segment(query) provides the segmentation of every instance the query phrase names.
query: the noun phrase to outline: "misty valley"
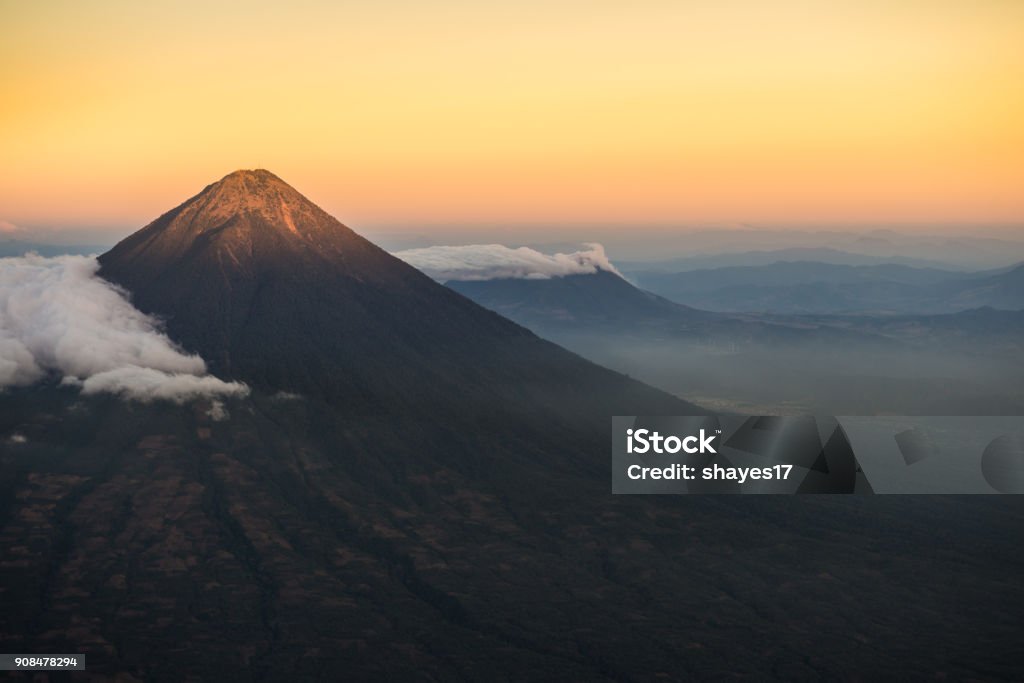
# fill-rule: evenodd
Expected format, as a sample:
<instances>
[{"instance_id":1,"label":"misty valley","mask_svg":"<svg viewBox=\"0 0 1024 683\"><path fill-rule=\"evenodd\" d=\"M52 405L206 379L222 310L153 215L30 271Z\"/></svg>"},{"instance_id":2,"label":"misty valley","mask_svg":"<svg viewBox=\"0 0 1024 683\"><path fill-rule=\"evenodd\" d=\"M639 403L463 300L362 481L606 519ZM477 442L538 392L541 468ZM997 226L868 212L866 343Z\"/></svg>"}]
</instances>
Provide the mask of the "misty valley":
<instances>
[{"instance_id":1,"label":"misty valley","mask_svg":"<svg viewBox=\"0 0 1024 683\"><path fill-rule=\"evenodd\" d=\"M1024 412L1024 264L980 275L951 272L916 274L911 266L896 266L900 276L879 275L878 265L866 266L863 289L875 292L880 277L892 287L912 278L934 281L934 286L916 285L920 308L915 312L873 309L848 312L841 301L823 312L789 312L797 305L790 296L772 308L756 297L738 299L722 310L697 308L712 302L676 289L661 296L635 285L674 276L635 269L623 277L609 261L588 272L544 278L485 278L474 272L471 279L448 279L448 286L585 357L712 409L750 413L795 414L812 412L835 414L995 414ZM745 281L745 290L764 291L782 273L801 290L821 291L818 308L826 307L827 276L857 267L836 264L778 263L767 272L762 265L679 272L712 289L707 280ZM450 263L447 273L459 273Z\"/></svg>"},{"instance_id":2,"label":"misty valley","mask_svg":"<svg viewBox=\"0 0 1024 683\"><path fill-rule=\"evenodd\" d=\"M899 348L884 351L861 348L854 344L824 349L816 345L783 349L747 347L721 349L712 345L666 340L651 340L566 333L548 337L588 358L673 393L683 392L693 402L718 410L757 414L801 414L866 415L877 414L960 415L1019 414L1024 408L1022 358L990 358L981 353L977 355Z\"/></svg>"}]
</instances>

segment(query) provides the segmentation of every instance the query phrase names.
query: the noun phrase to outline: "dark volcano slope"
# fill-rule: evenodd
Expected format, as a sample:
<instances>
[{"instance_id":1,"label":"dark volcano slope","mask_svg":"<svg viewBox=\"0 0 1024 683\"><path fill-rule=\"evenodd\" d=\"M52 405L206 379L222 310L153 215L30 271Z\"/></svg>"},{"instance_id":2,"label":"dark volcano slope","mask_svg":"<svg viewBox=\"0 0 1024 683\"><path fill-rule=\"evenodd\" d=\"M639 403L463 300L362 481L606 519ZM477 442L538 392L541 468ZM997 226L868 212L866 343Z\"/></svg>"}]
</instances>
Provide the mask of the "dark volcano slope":
<instances>
[{"instance_id":1,"label":"dark volcano slope","mask_svg":"<svg viewBox=\"0 0 1024 683\"><path fill-rule=\"evenodd\" d=\"M115 246L100 258L102 276L126 288L139 308L165 319L170 336L207 360L213 374L243 380L259 389L316 395L350 411L365 413L476 413L497 416L523 409L606 416L628 410L664 413L694 410L693 406L588 362L456 294L354 233L271 173L259 170L234 172Z\"/></svg>"},{"instance_id":2,"label":"dark volcano slope","mask_svg":"<svg viewBox=\"0 0 1024 683\"><path fill-rule=\"evenodd\" d=\"M254 398L229 402L230 420L211 423L203 406L141 406L108 399L80 400L67 388L45 388L0 396L0 649L6 652L87 652L90 680L118 674L121 681L464 680L1020 680L1019 639L1021 625L1024 509L1021 497L815 497L783 498L611 496L603 453L589 448L608 437L549 443L528 432L495 440L486 426L460 435L430 421L397 423L393 417L345 417L323 402Z\"/></svg>"}]
</instances>

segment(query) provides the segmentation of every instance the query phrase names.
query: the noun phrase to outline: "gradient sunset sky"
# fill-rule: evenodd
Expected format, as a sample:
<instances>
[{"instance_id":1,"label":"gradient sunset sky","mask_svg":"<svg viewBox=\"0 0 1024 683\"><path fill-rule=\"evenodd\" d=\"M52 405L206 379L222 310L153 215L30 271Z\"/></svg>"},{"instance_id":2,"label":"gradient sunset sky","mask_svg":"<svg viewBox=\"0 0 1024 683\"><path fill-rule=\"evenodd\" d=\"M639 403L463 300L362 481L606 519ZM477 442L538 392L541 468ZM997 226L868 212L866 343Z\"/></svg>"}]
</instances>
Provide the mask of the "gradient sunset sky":
<instances>
[{"instance_id":1,"label":"gradient sunset sky","mask_svg":"<svg viewBox=\"0 0 1024 683\"><path fill-rule=\"evenodd\" d=\"M1024 218L1024 2L1013 0L912 0L532 1L507 3L443 0L352 2L192 2L0 0L0 226L141 226L235 168L267 167L352 227L394 225L566 224L839 223L1021 222Z\"/></svg>"}]
</instances>

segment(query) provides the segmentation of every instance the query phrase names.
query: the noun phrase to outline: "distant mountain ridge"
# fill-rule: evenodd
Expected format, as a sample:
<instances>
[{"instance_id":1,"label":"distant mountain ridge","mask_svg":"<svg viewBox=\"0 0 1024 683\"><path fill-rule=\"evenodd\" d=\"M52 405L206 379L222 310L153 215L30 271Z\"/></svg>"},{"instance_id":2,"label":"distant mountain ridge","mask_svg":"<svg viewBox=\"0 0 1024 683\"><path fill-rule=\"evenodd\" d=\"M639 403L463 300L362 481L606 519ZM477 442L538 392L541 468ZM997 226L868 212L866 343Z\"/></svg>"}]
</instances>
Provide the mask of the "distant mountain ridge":
<instances>
[{"instance_id":1,"label":"distant mountain ridge","mask_svg":"<svg viewBox=\"0 0 1024 683\"><path fill-rule=\"evenodd\" d=\"M644 261L615 260L622 271L644 271L669 273L719 268L767 266L783 262L812 262L845 266L898 265L954 271L964 271L968 269L946 261L893 254L883 256L826 247L791 247L787 248L701 254L667 259Z\"/></svg>"},{"instance_id":2,"label":"distant mountain ridge","mask_svg":"<svg viewBox=\"0 0 1024 683\"><path fill-rule=\"evenodd\" d=\"M680 305L641 289L610 273L601 272L541 280L515 279L446 283L470 298L587 357L675 393L684 390L701 403L742 411L773 413L780 410L833 411L837 414L869 414L874 411L911 414L985 414L990 411L1019 410L1022 405L1020 360L1024 355L1024 312L981 307L953 314L911 315L713 312ZM773 288L750 285L745 305L758 304ZM826 285L807 284L808 297L829 296Z\"/></svg>"},{"instance_id":3,"label":"distant mountain ridge","mask_svg":"<svg viewBox=\"0 0 1024 683\"><path fill-rule=\"evenodd\" d=\"M698 319L710 319L714 316L634 287L620 276L604 270L591 274L577 274L544 279L512 278L448 281L447 286L492 309L514 319L524 320L532 316L540 316L567 322L599 322L603 324L626 324L649 320L653 317L686 317Z\"/></svg>"},{"instance_id":4,"label":"distant mountain ridge","mask_svg":"<svg viewBox=\"0 0 1024 683\"><path fill-rule=\"evenodd\" d=\"M782 314L876 313L930 314L954 312L987 306L1009 310L1024 309L1024 264L988 271L965 273L892 264L856 266L799 261L747 267L738 266L678 272L630 271L626 274L642 287L677 302L704 309L731 312L766 312Z\"/></svg>"},{"instance_id":5,"label":"distant mountain ridge","mask_svg":"<svg viewBox=\"0 0 1024 683\"><path fill-rule=\"evenodd\" d=\"M829 326L777 318L769 320L754 316L746 316L702 310L679 304L635 286L622 277L606 271L591 274L571 275L547 279L497 279L481 281L448 281L446 285L477 302L561 344L578 334L607 333L624 338L672 338L726 346L749 344L772 345L830 344L845 341L874 344L885 341L850 330L837 330Z\"/></svg>"}]
</instances>

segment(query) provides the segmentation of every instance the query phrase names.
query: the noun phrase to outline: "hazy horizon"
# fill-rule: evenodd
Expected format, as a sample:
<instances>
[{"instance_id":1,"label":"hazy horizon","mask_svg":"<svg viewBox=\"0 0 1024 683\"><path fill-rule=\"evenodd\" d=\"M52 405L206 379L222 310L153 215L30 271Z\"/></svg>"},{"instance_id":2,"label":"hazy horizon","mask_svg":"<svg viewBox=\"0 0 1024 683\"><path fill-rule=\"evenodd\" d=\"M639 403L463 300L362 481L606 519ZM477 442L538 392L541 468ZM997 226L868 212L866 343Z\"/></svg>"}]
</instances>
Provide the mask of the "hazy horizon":
<instances>
[{"instance_id":1,"label":"hazy horizon","mask_svg":"<svg viewBox=\"0 0 1024 683\"><path fill-rule=\"evenodd\" d=\"M511 247L530 247L544 252L573 251L586 243L601 243L614 261L653 261L730 254L795 250L825 250L925 265L980 269L1000 267L1024 261L1024 225L852 226L700 225L658 226L600 224L565 226L545 224L516 225L440 226L409 225L362 226L338 217L356 232L389 251L442 246L499 244ZM71 249L91 248L100 253L149 223L151 219L130 227L30 228L0 224L0 246L11 242ZM809 251L806 259L829 261ZM177 204L171 204L154 214L154 219Z\"/></svg>"}]
</instances>

